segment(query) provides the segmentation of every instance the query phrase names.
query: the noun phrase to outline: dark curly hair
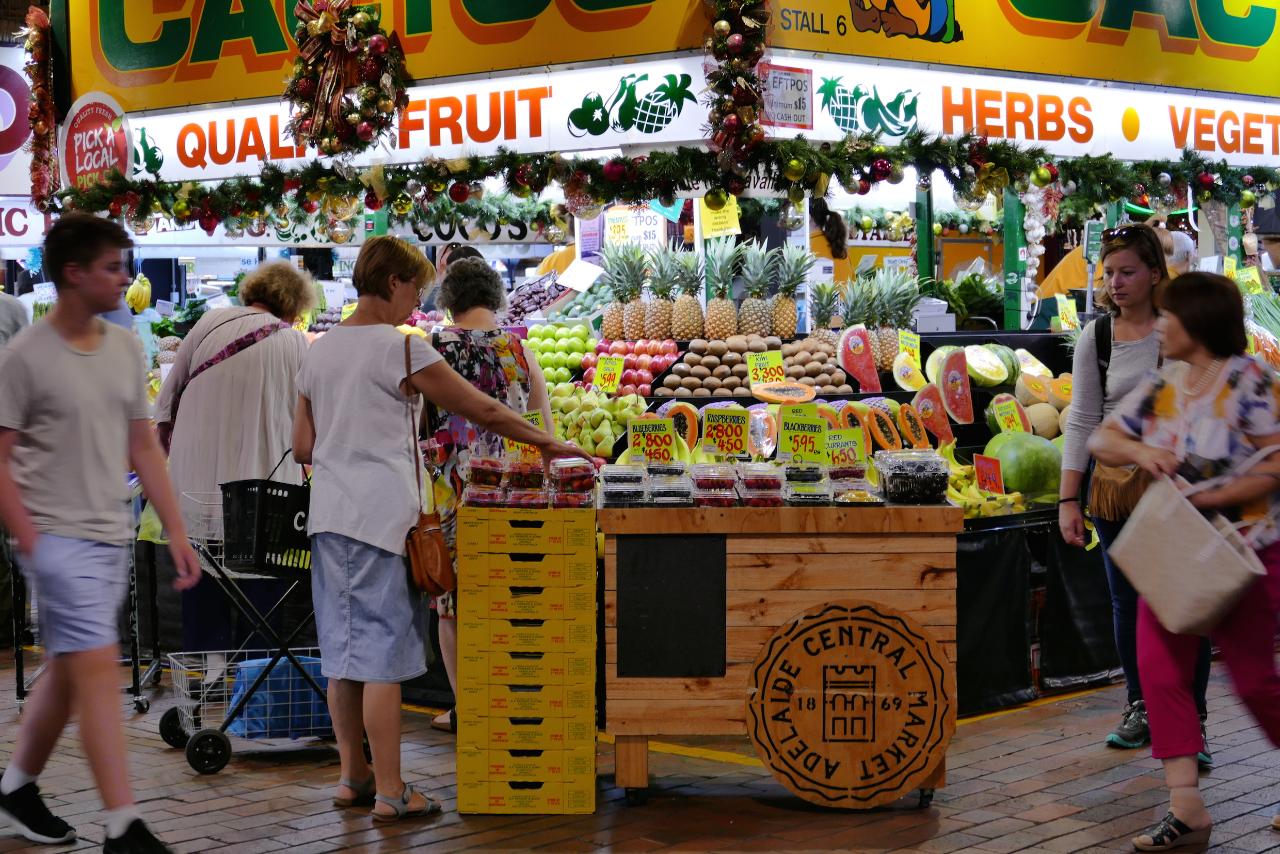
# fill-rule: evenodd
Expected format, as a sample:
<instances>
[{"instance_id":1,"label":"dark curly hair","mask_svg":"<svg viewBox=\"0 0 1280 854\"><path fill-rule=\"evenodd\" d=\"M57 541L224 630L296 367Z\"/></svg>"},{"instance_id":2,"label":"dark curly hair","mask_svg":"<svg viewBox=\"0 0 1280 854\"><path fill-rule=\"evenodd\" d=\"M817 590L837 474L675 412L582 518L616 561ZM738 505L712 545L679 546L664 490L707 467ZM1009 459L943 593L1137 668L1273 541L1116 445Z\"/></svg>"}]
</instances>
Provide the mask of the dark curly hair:
<instances>
[{"instance_id":1,"label":"dark curly hair","mask_svg":"<svg viewBox=\"0 0 1280 854\"><path fill-rule=\"evenodd\" d=\"M465 258L456 262L452 261L447 265L444 278L440 285L437 297L437 305L455 317L473 308L482 307L496 312L504 310L507 306L506 289L501 277L484 260L477 258Z\"/></svg>"}]
</instances>

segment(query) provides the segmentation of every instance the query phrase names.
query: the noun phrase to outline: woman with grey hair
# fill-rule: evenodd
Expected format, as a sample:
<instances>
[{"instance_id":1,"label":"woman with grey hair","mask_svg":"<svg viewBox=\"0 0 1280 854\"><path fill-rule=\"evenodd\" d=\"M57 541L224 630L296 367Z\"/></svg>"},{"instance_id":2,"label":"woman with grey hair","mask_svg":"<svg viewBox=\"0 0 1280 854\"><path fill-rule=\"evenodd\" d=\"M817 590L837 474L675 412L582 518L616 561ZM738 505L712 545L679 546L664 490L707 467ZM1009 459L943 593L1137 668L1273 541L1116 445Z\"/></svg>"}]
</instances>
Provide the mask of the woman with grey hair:
<instances>
[{"instance_id":1,"label":"woman with grey hair","mask_svg":"<svg viewBox=\"0 0 1280 854\"><path fill-rule=\"evenodd\" d=\"M479 257L451 261L437 295L437 305L451 315L452 325L433 334L431 343L450 367L480 390L520 413L539 412L546 431L553 432L546 382L539 368L519 337L498 327L497 315L507 307L506 292L502 278ZM442 460L442 476L436 481L435 494L446 539L456 556L456 513L471 455L502 456L502 437L468 421L464 417L428 406L426 430L439 447L436 460ZM456 594L450 593L437 599L441 653L452 688L457 691ZM451 711L433 721L433 727L456 733L456 713Z\"/></svg>"}]
</instances>

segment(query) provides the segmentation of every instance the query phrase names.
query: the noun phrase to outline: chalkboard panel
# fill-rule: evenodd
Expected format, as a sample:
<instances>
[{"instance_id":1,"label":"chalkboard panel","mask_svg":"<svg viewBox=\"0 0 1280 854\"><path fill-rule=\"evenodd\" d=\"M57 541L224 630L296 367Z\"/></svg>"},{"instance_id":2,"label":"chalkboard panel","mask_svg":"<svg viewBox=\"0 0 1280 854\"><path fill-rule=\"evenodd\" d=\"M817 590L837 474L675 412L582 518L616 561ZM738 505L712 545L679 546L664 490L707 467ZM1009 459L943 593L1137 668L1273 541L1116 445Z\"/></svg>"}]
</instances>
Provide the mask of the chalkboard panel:
<instances>
[{"instance_id":1,"label":"chalkboard panel","mask_svg":"<svg viewBox=\"0 0 1280 854\"><path fill-rule=\"evenodd\" d=\"M711 536L622 536L617 538L617 575L618 677L661 678L724 677L726 672L726 538Z\"/></svg>"}]
</instances>

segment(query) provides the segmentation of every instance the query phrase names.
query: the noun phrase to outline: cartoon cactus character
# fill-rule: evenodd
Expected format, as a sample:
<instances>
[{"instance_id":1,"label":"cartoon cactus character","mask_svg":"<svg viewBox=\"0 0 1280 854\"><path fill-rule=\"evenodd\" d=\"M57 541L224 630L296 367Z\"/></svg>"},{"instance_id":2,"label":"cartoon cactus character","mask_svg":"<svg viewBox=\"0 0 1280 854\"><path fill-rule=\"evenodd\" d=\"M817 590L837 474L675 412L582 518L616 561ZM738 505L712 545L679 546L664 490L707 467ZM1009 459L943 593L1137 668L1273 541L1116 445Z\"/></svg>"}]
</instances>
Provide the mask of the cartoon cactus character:
<instances>
[{"instance_id":1,"label":"cartoon cactus character","mask_svg":"<svg viewBox=\"0 0 1280 854\"><path fill-rule=\"evenodd\" d=\"M669 74L664 77L664 82L640 101L635 116L635 129L642 133L650 134L660 132L669 126L680 114L686 102L696 102L696 98L690 88L692 81L691 75L685 74L679 75Z\"/></svg>"}]
</instances>

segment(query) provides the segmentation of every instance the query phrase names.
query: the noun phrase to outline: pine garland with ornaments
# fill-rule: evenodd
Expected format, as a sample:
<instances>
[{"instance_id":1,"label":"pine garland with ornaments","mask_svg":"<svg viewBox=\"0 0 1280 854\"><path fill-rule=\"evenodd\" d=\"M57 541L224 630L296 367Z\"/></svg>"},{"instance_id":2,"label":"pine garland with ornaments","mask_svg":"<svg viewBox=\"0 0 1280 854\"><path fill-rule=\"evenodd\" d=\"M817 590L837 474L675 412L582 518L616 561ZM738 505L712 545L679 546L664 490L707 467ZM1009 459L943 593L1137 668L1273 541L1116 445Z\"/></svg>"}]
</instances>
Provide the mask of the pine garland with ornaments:
<instances>
[{"instance_id":1,"label":"pine garland with ornaments","mask_svg":"<svg viewBox=\"0 0 1280 854\"><path fill-rule=\"evenodd\" d=\"M396 114L409 104L406 89L409 80L398 35L381 30L379 7L372 5L353 5L352 0L300 0L293 11L299 23L294 35L300 50L283 96L295 109L288 127L296 142L317 148L322 154L338 156L357 154L374 146L392 128ZM345 93L354 88L354 98Z\"/></svg>"},{"instance_id":2,"label":"pine garland with ornaments","mask_svg":"<svg viewBox=\"0 0 1280 854\"><path fill-rule=\"evenodd\" d=\"M756 69L764 54L770 13L766 0L706 0L712 21L711 30L705 41L705 50L710 60L706 73L708 89L704 102L708 109L708 128L709 146L721 174L705 195L706 205L713 210L719 210L727 204L729 195L741 195L755 164L754 153L766 139L759 112L763 101L762 84ZM784 166L784 174L794 187L806 176L805 165L798 160L789 160ZM803 200L803 190L797 194Z\"/></svg>"},{"instance_id":3,"label":"pine garland with ornaments","mask_svg":"<svg viewBox=\"0 0 1280 854\"><path fill-rule=\"evenodd\" d=\"M51 26L47 15L40 7L30 6L26 15L24 28L17 34L22 40L27 57L24 68L30 84L31 93L28 105L28 124L32 134L24 147L32 154L30 169L32 203L39 211L47 211L59 182L56 160L56 146L57 132L53 88L51 52Z\"/></svg>"}]
</instances>

